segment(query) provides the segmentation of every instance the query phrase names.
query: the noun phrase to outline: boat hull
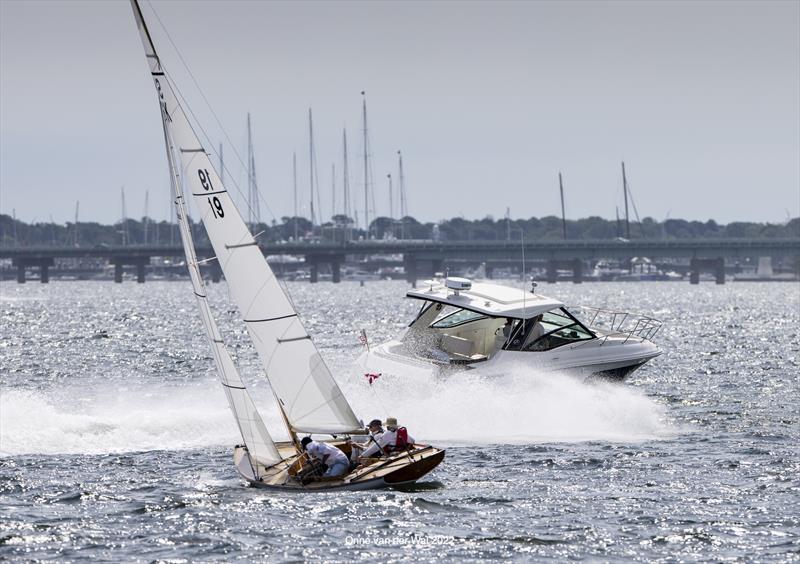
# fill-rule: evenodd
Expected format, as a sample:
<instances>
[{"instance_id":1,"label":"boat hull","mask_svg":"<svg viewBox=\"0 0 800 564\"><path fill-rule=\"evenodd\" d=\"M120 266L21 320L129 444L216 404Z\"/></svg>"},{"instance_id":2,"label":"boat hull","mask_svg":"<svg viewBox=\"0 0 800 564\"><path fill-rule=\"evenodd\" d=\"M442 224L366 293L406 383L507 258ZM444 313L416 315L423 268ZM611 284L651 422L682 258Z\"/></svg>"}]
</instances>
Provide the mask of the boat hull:
<instances>
[{"instance_id":1,"label":"boat hull","mask_svg":"<svg viewBox=\"0 0 800 564\"><path fill-rule=\"evenodd\" d=\"M544 352L498 351L492 356L477 362L449 362L426 358L407 352L401 341L391 341L374 347L359 358L357 365L364 367L365 371L379 373L385 377L426 379L451 376L461 372L468 371L488 377L494 377L526 370L537 373L554 373L563 372L585 377L598 377L621 381L650 360L660 355L662 350L646 339L610 339L597 339Z\"/></svg>"},{"instance_id":2,"label":"boat hull","mask_svg":"<svg viewBox=\"0 0 800 564\"><path fill-rule=\"evenodd\" d=\"M426 475L440 464L446 455L444 450L424 445L417 445L411 450L393 455L386 459L376 459L371 463L350 472L340 479L324 478L304 483L295 476L299 457L291 446L284 444L280 450L288 455L283 463L269 468L253 464L246 447L237 445L234 450L234 462L241 477L254 487L286 491L302 491L307 492L341 490L355 491L375 489L412 484ZM343 441L337 441L330 443L338 446L344 446Z\"/></svg>"}]
</instances>

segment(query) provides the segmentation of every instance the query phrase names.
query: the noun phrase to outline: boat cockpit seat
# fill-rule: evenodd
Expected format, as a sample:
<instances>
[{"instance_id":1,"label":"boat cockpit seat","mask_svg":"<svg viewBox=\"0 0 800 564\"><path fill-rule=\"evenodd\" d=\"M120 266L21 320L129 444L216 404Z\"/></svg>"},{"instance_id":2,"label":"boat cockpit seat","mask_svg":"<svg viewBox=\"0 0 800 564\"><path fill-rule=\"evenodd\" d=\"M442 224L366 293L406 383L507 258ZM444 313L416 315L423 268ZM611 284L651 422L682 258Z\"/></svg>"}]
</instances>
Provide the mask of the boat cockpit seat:
<instances>
[{"instance_id":1,"label":"boat cockpit seat","mask_svg":"<svg viewBox=\"0 0 800 564\"><path fill-rule=\"evenodd\" d=\"M467 339L460 337L445 334L442 338L441 343L441 348L450 354L455 354L464 357L471 357L474 353L474 343Z\"/></svg>"}]
</instances>

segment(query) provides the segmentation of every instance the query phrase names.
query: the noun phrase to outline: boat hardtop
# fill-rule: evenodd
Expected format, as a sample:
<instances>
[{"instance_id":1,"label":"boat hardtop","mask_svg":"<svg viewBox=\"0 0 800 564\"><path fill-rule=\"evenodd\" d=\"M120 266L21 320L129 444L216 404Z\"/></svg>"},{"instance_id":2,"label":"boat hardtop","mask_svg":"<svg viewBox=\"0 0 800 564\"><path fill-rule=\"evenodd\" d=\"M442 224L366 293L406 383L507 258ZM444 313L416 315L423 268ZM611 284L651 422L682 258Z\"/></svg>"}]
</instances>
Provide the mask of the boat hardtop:
<instances>
[{"instance_id":1,"label":"boat hardtop","mask_svg":"<svg viewBox=\"0 0 800 564\"><path fill-rule=\"evenodd\" d=\"M565 304L555 299L513 287L495 284L471 281L465 278L457 278L449 277L445 281L430 280L421 284L422 288L408 291L406 295L408 297L469 310L491 317L500 317L516 319L530 319L551 310L563 307Z\"/></svg>"}]
</instances>

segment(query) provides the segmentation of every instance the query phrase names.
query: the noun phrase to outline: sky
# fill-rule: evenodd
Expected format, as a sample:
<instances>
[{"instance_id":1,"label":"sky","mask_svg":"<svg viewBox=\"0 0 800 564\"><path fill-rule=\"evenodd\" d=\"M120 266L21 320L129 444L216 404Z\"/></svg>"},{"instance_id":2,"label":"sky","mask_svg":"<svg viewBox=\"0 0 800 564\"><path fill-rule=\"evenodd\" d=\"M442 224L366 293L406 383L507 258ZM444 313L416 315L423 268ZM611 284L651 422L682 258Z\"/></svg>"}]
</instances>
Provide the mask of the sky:
<instances>
[{"instance_id":1,"label":"sky","mask_svg":"<svg viewBox=\"0 0 800 564\"><path fill-rule=\"evenodd\" d=\"M351 202L360 220L364 217L362 91L366 91L372 191L378 215L390 215L388 173L393 176L394 216L399 215L397 150L402 150L408 214L424 222L462 216L468 219L560 215L558 172L563 173L567 218L612 217L624 209L620 163L624 160L635 207L641 217L778 223L800 215L800 1L392 2L143 1L142 8L163 63L208 136L207 149L223 143L228 189L245 193L246 115L251 112L262 220L294 215L292 155L297 153L299 214L309 215L308 109L313 108L316 162L321 198L314 207L331 217L335 180L336 213L343 213L342 132L348 130ZM158 105L128 1L0 0L0 212L27 222L73 222L78 201L80 221L116 222L121 218L124 189L127 217L149 217L166 220L170 213L168 175Z\"/></svg>"}]
</instances>

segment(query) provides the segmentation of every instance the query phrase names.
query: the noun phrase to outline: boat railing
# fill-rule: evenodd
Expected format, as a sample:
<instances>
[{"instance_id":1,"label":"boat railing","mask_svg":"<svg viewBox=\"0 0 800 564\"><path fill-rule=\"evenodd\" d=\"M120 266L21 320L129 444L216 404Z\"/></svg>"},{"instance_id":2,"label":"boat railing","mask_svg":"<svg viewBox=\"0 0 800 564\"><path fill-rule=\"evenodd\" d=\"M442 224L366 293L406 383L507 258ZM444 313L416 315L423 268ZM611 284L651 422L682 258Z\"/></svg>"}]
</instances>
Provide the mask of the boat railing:
<instances>
[{"instance_id":1,"label":"boat railing","mask_svg":"<svg viewBox=\"0 0 800 564\"><path fill-rule=\"evenodd\" d=\"M646 315L595 307L581 306L579 309L581 313L581 320L591 327L607 330L615 334L626 334L626 341L633 336L649 340L653 339L663 325L662 321Z\"/></svg>"}]
</instances>

